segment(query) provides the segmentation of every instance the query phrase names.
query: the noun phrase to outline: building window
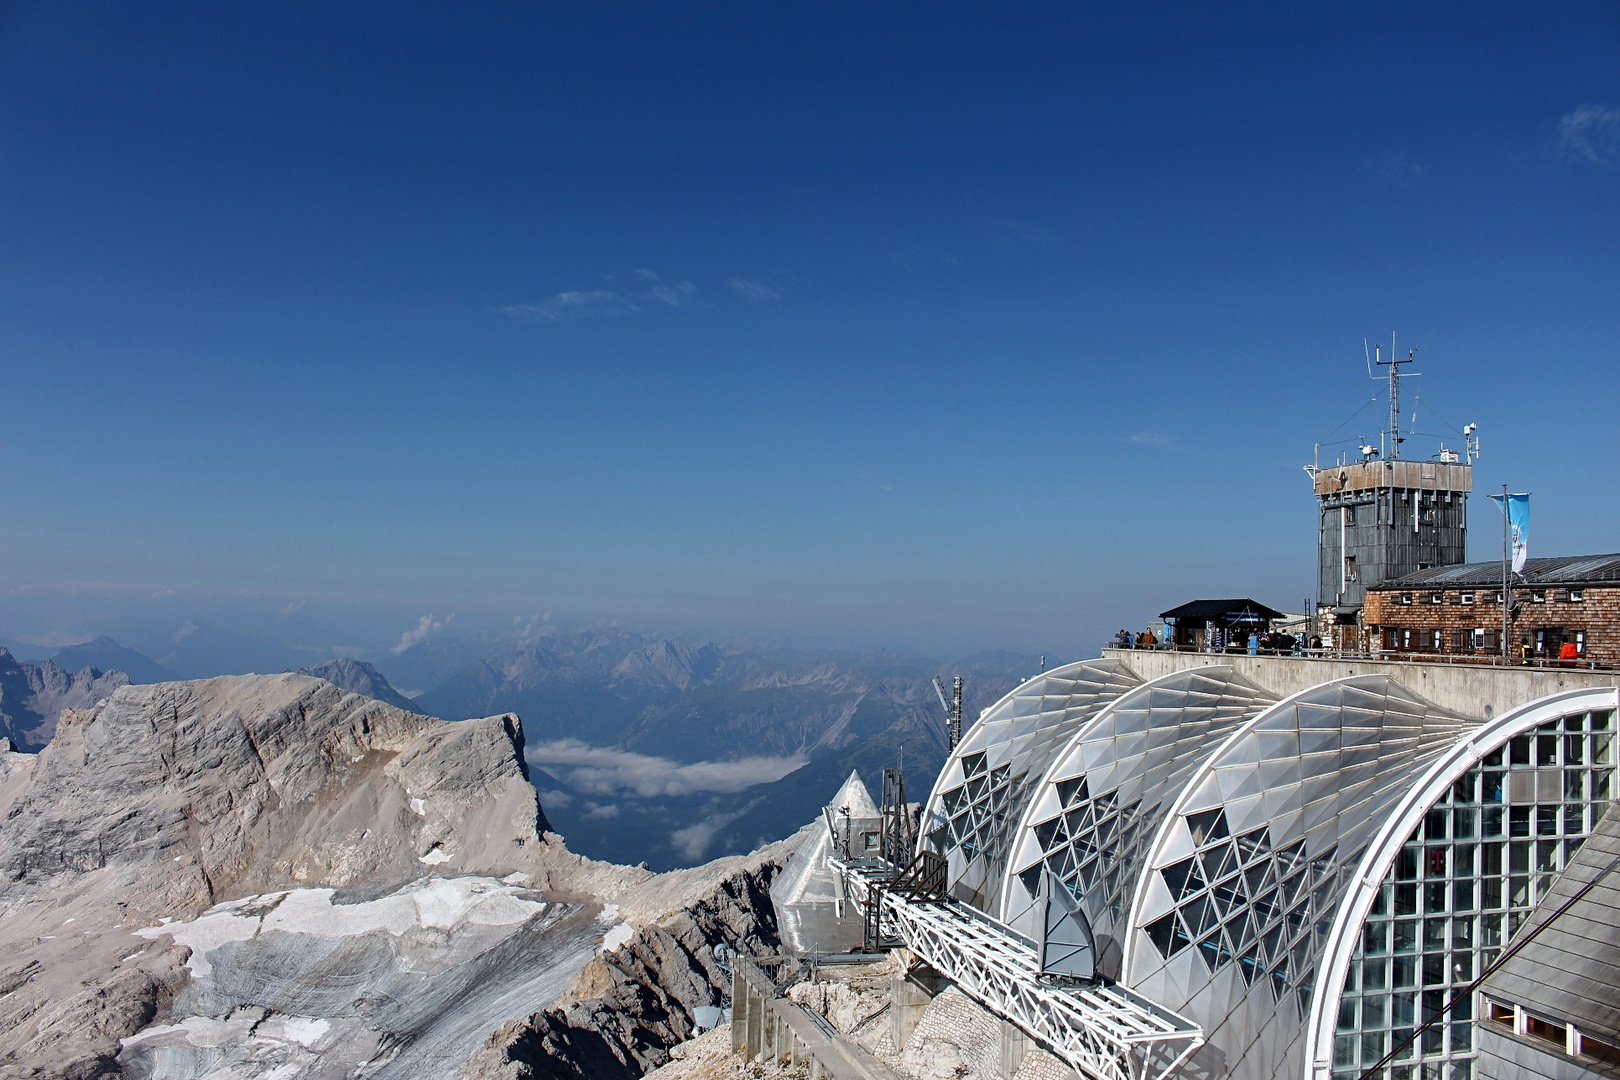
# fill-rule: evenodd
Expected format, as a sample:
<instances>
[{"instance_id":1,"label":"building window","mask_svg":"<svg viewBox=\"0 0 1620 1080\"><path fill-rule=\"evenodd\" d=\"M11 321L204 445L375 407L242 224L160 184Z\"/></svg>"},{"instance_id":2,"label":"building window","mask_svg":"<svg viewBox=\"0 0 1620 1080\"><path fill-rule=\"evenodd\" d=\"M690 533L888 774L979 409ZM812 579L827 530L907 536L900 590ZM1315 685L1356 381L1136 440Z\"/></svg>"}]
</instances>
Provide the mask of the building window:
<instances>
[{"instance_id":1,"label":"building window","mask_svg":"<svg viewBox=\"0 0 1620 1080\"><path fill-rule=\"evenodd\" d=\"M1403 605L1411 605L1413 602L1413 595L1410 593L1401 593L1398 602Z\"/></svg>"},{"instance_id":2,"label":"building window","mask_svg":"<svg viewBox=\"0 0 1620 1080\"><path fill-rule=\"evenodd\" d=\"M1571 589L1569 592L1569 602L1584 602L1585 598L1583 589Z\"/></svg>"},{"instance_id":3,"label":"building window","mask_svg":"<svg viewBox=\"0 0 1620 1080\"><path fill-rule=\"evenodd\" d=\"M1430 633L1430 646L1431 650L1437 653L1442 652L1442 635L1443 631L1440 629L1433 629Z\"/></svg>"},{"instance_id":4,"label":"building window","mask_svg":"<svg viewBox=\"0 0 1620 1080\"><path fill-rule=\"evenodd\" d=\"M1347 526L1353 526L1357 525L1356 512L1355 506L1347 506L1343 508L1344 516L1344 524Z\"/></svg>"},{"instance_id":5,"label":"building window","mask_svg":"<svg viewBox=\"0 0 1620 1080\"><path fill-rule=\"evenodd\" d=\"M1441 592L1435 592L1428 595L1428 602L1432 604L1438 605L1443 603L1444 594Z\"/></svg>"},{"instance_id":6,"label":"building window","mask_svg":"<svg viewBox=\"0 0 1620 1080\"><path fill-rule=\"evenodd\" d=\"M1339 996L1332 1079L1354 1080L1443 1003L1466 988L1494 961L1610 804L1614 762L1614 712L1605 710L1563 716L1513 740L1524 744L1526 765L1512 770L1499 748L1462 776L1431 808L1423 824L1411 835L1373 902ZM1472 998L1464 994L1447 1021L1436 1024L1382 1073L1379 1078L1476 1077ZM1485 1016L1511 1025L1513 1009L1483 1002ZM1542 771L1559 777L1558 783L1513 785L1508 777L1524 774L1539 781ZM1531 759L1550 762L1542 768L1529 767Z\"/></svg>"},{"instance_id":7,"label":"building window","mask_svg":"<svg viewBox=\"0 0 1620 1080\"><path fill-rule=\"evenodd\" d=\"M863 835L863 842L865 850L870 851L874 851L878 849L880 842L880 833L876 832L865 832Z\"/></svg>"},{"instance_id":8,"label":"building window","mask_svg":"<svg viewBox=\"0 0 1620 1080\"><path fill-rule=\"evenodd\" d=\"M1533 603L1546 603L1546 594L1545 590L1532 590L1531 595L1531 599Z\"/></svg>"},{"instance_id":9,"label":"building window","mask_svg":"<svg viewBox=\"0 0 1620 1080\"><path fill-rule=\"evenodd\" d=\"M1460 604L1464 606L1471 606L1475 604L1475 593L1471 592L1462 592L1460 595Z\"/></svg>"},{"instance_id":10,"label":"building window","mask_svg":"<svg viewBox=\"0 0 1620 1080\"><path fill-rule=\"evenodd\" d=\"M1358 581L1357 565L1355 556L1346 556L1344 560L1345 568L1345 578L1347 582L1354 583Z\"/></svg>"}]
</instances>

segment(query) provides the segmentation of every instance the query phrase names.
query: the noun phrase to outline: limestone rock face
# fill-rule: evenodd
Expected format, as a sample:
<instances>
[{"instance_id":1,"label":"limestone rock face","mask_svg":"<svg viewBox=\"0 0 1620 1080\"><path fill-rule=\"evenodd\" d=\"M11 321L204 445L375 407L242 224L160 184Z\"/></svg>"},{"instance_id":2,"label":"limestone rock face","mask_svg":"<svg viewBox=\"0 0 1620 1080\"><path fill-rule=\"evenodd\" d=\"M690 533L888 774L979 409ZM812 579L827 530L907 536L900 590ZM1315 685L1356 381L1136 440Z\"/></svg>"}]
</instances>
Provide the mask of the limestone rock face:
<instances>
[{"instance_id":1,"label":"limestone rock face","mask_svg":"<svg viewBox=\"0 0 1620 1080\"><path fill-rule=\"evenodd\" d=\"M36 756L0 748L0 985L0 1075L85 1078L115 1070L119 1043L153 1021L195 973L185 969L189 951L166 934L135 936L164 920L193 920L216 902L284 890L323 887L377 896L427 875L486 875L542 884L584 867L544 836L545 822L524 769L520 723L510 714L453 724L418 716L305 676L287 674L123 687L87 711L64 713L54 740ZM580 875L597 892L632 883L606 869Z\"/></svg>"},{"instance_id":2,"label":"limestone rock face","mask_svg":"<svg viewBox=\"0 0 1620 1080\"><path fill-rule=\"evenodd\" d=\"M521 760L521 726L511 714L448 725L352 694L319 680L290 674L125 687L88 712L64 714L53 744L41 753L30 784L0 795L7 826L0 838L0 899L63 874L173 862L165 877L186 876L195 881L195 902L205 906L219 896L311 884L342 886L367 878L406 880L421 874L424 856L445 871L510 871L526 846L538 847L544 822Z\"/></svg>"},{"instance_id":3,"label":"limestone rock face","mask_svg":"<svg viewBox=\"0 0 1620 1080\"><path fill-rule=\"evenodd\" d=\"M69 1080L118 1075L166 1080L266 1076L284 1080L407 1080L468 1070L467 1076L635 1077L693 1033L693 1009L716 1003L726 980L712 954L719 941L748 954L778 945L768 889L794 842L667 875L593 862L569 853L547 827L523 761L521 726L512 714L451 723L420 716L301 674L124 686L86 710L64 712L55 738L38 754L17 753L0 737L0 1076Z\"/></svg>"},{"instance_id":4,"label":"limestone rock face","mask_svg":"<svg viewBox=\"0 0 1620 1080\"><path fill-rule=\"evenodd\" d=\"M667 912L637 928L619 945L587 964L561 1003L501 1027L456 1075L456 1080L629 1080L670 1061L670 1050L696 1034L693 1013L698 1006L719 1004L730 980L713 958L714 945L724 943L744 956L773 953L780 945L769 895L770 884L801 838L794 837L741 858L721 859L705 866L658 876L626 894L621 911L637 923L652 912Z\"/></svg>"}]
</instances>

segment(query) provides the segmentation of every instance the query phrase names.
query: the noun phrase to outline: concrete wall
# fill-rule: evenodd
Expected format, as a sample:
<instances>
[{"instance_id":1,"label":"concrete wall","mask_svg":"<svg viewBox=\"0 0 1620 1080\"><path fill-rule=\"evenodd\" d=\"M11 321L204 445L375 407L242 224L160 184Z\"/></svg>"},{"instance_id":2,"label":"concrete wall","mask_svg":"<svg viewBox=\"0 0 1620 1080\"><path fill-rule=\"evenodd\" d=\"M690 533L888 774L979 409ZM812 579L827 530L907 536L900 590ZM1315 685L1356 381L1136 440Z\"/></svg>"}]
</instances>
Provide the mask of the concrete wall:
<instances>
[{"instance_id":1,"label":"concrete wall","mask_svg":"<svg viewBox=\"0 0 1620 1080\"><path fill-rule=\"evenodd\" d=\"M1540 698L1566 690L1620 686L1620 673L1553 669L1429 663L1409 661L1369 661L1193 653L1162 650L1131 650L1103 649L1103 656L1120 659L1145 680L1209 664L1227 664L1281 698L1326 681L1362 674L1385 674L1436 704L1469 716L1491 718Z\"/></svg>"}]
</instances>

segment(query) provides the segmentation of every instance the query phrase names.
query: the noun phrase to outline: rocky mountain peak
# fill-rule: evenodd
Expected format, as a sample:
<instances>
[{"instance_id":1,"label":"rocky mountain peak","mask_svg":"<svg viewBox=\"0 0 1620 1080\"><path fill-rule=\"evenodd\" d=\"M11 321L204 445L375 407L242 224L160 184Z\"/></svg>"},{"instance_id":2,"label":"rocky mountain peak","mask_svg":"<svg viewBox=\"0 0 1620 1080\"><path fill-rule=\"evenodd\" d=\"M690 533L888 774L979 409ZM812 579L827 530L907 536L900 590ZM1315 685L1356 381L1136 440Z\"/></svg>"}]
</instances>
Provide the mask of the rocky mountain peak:
<instances>
[{"instance_id":1,"label":"rocky mountain peak","mask_svg":"<svg viewBox=\"0 0 1620 1080\"><path fill-rule=\"evenodd\" d=\"M37 751L51 741L63 710L88 708L131 681L125 673L86 667L73 671L48 660L38 664L20 663L4 648L0 646L0 731L18 750Z\"/></svg>"},{"instance_id":2,"label":"rocky mountain peak","mask_svg":"<svg viewBox=\"0 0 1620 1080\"><path fill-rule=\"evenodd\" d=\"M298 673L327 681L345 690L378 700L408 711L416 711L410 699L399 693L377 669L368 663L347 657L340 657L319 664L300 668Z\"/></svg>"},{"instance_id":3,"label":"rocky mountain peak","mask_svg":"<svg viewBox=\"0 0 1620 1080\"><path fill-rule=\"evenodd\" d=\"M196 682L123 687L88 711L64 713L53 743L41 752L30 784L0 802L13 824L0 839L0 896L16 885L107 868L173 863L169 884L188 879L198 904L223 891L315 884L341 885L376 876L404 879L421 872L424 858L463 870L510 870L527 846L538 845L545 824L523 766L521 727L511 714L451 725L421 717L305 675L230 676ZM450 845L457 832L469 842Z\"/></svg>"},{"instance_id":4,"label":"rocky mountain peak","mask_svg":"<svg viewBox=\"0 0 1620 1080\"><path fill-rule=\"evenodd\" d=\"M651 688L684 690L711 681L721 669L724 658L718 647L712 644L693 646L664 639L630 652L612 670L611 677L614 682L637 682Z\"/></svg>"}]
</instances>

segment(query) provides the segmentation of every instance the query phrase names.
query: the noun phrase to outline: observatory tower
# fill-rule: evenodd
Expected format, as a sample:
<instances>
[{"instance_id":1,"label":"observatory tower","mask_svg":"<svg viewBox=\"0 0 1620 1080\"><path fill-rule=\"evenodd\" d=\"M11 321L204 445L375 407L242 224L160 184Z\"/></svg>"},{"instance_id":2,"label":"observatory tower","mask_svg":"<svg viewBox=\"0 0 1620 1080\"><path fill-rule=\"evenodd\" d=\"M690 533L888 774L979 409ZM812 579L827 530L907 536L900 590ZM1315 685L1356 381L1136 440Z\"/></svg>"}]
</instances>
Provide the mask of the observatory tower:
<instances>
[{"instance_id":1,"label":"observatory tower","mask_svg":"<svg viewBox=\"0 0 1620 1080\"><path fill-rule=\"evenodd\" d=\"M1401 368L1415 360L1415 348L1403 359L1392 348L1391 359L1383 360L1380 346L1375 364L1388 370L1389 427L1380 437L1381 446L1361 445L1356 461L1342 456L1337 464L1306 466L1312 478L1319 511L1319 609L1341 623L1358 622L1367 587L1426 569L1465 562L1466 502L1472 487L1472 463L1479 447L1473 423L1463 430L1463 452L1442 446L1432 460L1403 460L1401 455L1400 392Z\"/></svg>"}]
</instances>

